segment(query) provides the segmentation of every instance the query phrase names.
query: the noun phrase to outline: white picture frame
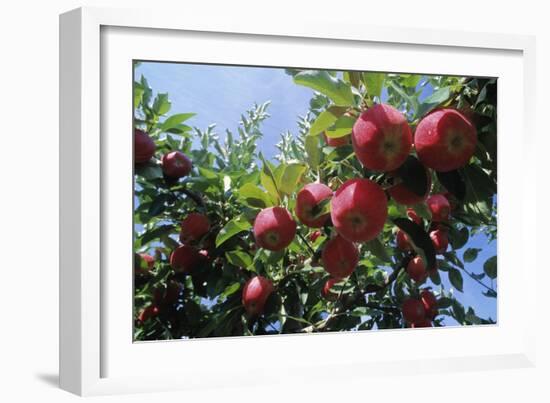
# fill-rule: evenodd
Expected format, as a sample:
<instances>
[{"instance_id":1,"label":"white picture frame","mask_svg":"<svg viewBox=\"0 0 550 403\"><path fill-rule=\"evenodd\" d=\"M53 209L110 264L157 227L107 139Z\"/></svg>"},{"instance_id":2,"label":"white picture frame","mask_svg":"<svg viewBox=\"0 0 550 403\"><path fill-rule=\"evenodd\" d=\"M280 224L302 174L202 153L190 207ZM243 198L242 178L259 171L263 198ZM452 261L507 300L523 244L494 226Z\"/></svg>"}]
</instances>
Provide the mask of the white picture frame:
<instances>
[{"instance_id":1,"label":"white picture frame","mask_svg":"<svg viewBox=\"0 0 550 403\"><path fill-rule=\"evenodd\" d=\"M145 392L233 385L264 384L338 378L330 368L360 376L430 371L440 372L533 366L535 361L534 338L535 293L522 295L522 325L516 322L520 313L513 305L509 285L515 281L536 276L536 254L528 253L527 223L536 221L536 208L526 208L524 192L516 192L506 183L516 179L526 188L536 193L536 174L520 179L505 163L507 153L514 148L524 161L530 161L536 150L536 138L534 133L535 39L529 36L411 29L400 27L372 27L359 24L327 24L320 21L288 20L283 24L268 20L197 18L183 20L168 10L123 10L96 8L82 8L60 15L60 381L62 388L80 395ZM467 70L472 75L492 75L490 71L501 71L499 90L499 126L505 134L499 142L499 196L499 261L504 255L509 265L518 266L514 272L499 263L499 322L497 326L447 329L424 329L412 332L392 331L362 333L196 340L181 342L132 343L127 333L131 326L131 316L126 317L130 290L117 288L125 279L106 270L118 256L113 255L105 239L123 239L131 230L126 219L113 213L128 206L118 189L124 188L126 175L131 175L131 154L114 162L111 149L131 146L130 125L127 136L117 140L105 135L117 128L124 130L132 114L124 115L131 106L131 70L123 78L130 59L181 60L181 55L169 55L169 47L158 43L175 44L184 41L194 55L192 61L271 65L273 61L261 47L269 46L278 49L279 65L292 65L288 58L302 50L318 46L344 52L351 47L384 53L383 61L370 63L370 70L384 70L393 59L393 71L429 72L430 68L445 69L439 73L460 73ZM132 371L136 359L160 362L167 370L154 376ZM421 345L429 343L440 348L416 352L396 347L389 356L377 354L385 344L404 345L403 341ZM513 122L500 111L513 106L502 96L512 93L522 102ZM421 58L411 58L408 65L397 61L399 52L421 53L435 66L431 67ZM344 353L317 360L315 349L336 347ZM214 364L223 359L231 360L242 370L223 371ZM231 42L231 52L212 53L207 47ZM482 61L476 68L460 64L464 54ZM250 57L239 53L239 44L255 50ZM270 366L262 365L259 356L269 355ZM358 60L351 68L365 68L364 61ZM357 350L358 343L372 346L361 352ZM516 144L505 133L513 128ZM169 360L179 354L185 354L186 360ZM140 51L131 44L139 35ZM114 289L122 297L116 301L112 297ZM241 361L244 353L250 361L246 365ZM153 36L157 44L148 43ZM457 346L447 347L454 340Z\"/></svg>"}]
</instances>

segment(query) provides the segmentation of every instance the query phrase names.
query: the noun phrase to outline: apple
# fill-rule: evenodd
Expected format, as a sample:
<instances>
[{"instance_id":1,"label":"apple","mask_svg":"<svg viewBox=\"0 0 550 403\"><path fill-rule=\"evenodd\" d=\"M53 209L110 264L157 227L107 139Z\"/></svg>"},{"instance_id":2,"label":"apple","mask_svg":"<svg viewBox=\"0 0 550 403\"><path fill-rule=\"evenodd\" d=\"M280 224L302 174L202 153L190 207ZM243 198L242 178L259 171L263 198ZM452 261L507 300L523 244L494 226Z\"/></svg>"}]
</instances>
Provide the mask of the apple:
<instances>
[{"instance_id":1,"label":"apple","mask_svg":"<svg viewBox=\"0 0 550 403\"><path fill-rule=\"evenodd\" d=\"M170 264L176 273L190 273L199 266L203 263L204 257L193 247L186 245L181 245L172 252L170 256Z\"/></svg>"},{"instance_id":2,"label":"apple","mask_svg":"<svg viewBox=\"0 0 550 403\"><path fill-rule=\"evenodd\" d=\"M254 316L261 314L263 311L265 303L270 295L275 290L271 281L262 276L255 276L247 281L242 291L242 303L244 306L246 311L249 315Z\"/></svg>"},{"instance_id":3,"label":"apple","mask_svg":"<svg viewBox=\"0 0 550 403\"><path fill-rule=\"evenodd\" d=\"M360 116L353 125L352 134L352 143L356 156L363 166L372 170L386 172L395 170L404 163L412 147L412 137L411 130L404 115L393 107L387 104L378 104L369 108L364 112Z\"/></svg>"},{"instance_id":4,"label":"apple","mask_svg":"<svg viewBox=\"0 0 550 403\"><path fill-rule=\"evenodd\" d=\"M346 145L350 143L350 135L346 135L341 137L335 138L328 137L325 133L323 136L327 145L331 147L337 148Z\"/></svg>"},{"instance_id":5,"label":"apple","mask_svg":"<svg viewBox=\"0 0 550 403\"><path fill-rule=\"evenodd\" d=\"M324 269L335 279L341 279L350 275L355 269L359 261L359 252L356 246L351 242L339 235L329 240L324 246L321 257Z\"/></svg>"},{"instance_id":6,"label":"apple","mask_svg":"<svg viewBox=\"0 0 550 403\"><path fill-rule=\"evenodd\" d=\"M402 307L402 313L404 318L406 322L411 323L417 323L421 321L425 320L425 316L426 314L425 309L421 301L413 298L408 298L403 302Z\"/></svg>"},{"instance_id":7,"label":"apple","mask_svg":"<svg viewBox=\"0 0 550 403\"><path fill-rule=\"evenodd\" d=\"M417 154L421 162L426 166L440 172L448 172L465 166L475 152L477 141L477 132L475 127L468 118L458 111L454 109L445 108L433 111L424 117L419 123L416 129L414 137L414 141Z\"/></svg>"},{"instance_id":8,"label":"apple","mask_svg":"<svg viewBox=\"0 0 550 403\"><path fill-rule=\"evenodd\" d=\"M304 186L297 194L295 211L296 215L302 224L312 228L319 228L323 226L330 217L330 212L316 218L315 217L315 210L321 202L332 197L333 193L329 187L320 183L311 183Z\"/></svg>"},{"instance_id":9,"label":"apple","mask_svg":"<svg viewBox=\"0 0 550 403\"><path fill-rule=\"evenodd\" d=\"M173 151L166 154L162 157L162 167L164 175L167 177L175 179L180 178L186 176L191 172L192 166L192 162L186 155L179 151Z\"/></svg>"},{"instance_id":10,"label":"apple","mask_svg":"<svg viewBox=\"0 0 550 403\"><path fill-rule=\"evenodd\" d=\"M428 319L424 319L414 323L411 323L411 328L421 328L432 327L432 321L431 321Z\"/></svg>"},{"instance_id":11,"label":"apple","mask_svg":"<svg viewBox=\"0 0 550 403\"><path fill-rule=\"evenodd\" d=\"M154 266L155 261L154 257L148 254L144 253L137 254L136 252L134 260L134 273L137 275L144 275L148 273Z\"/></svg>"},{"instance_id":12,"label":"apple","mask_svg":"<svg viewBox=\"0 0 550 403\"><path fill-rule=\"evenodd\" d=\"M310 242L314 243L321 235L321 231L317 230L314 230L309 236L309 238Z\"/></svg>"},{"instance_id":13,"label":"apple","mask_svg":"<svg viewBox=\"0 0 550 403\"><path fill-rule=\"evenodd\" d=\"M199 241L202 237L208 233L210 229L210 222L207 216L203 214L194 212L187 215L187 217L182 221L181 225L181 229L179 237L180 242L183 244Z\"/></svg>"},{"instance_id":14,"label":"apple","mask_svg":"<svg viewBox=\"0 0 550 403\"><path fill-rule=\"evenodd\" d=\"M145 163L149 161L153 156L156 150L156 146L154 142L148 134L144 131L136 128L134 131L134 159L135 163Z\"/></svg>"},{"instance_id":15,"label":"apple","mask_svg":"<svg viewBox=\"0 0 550 403\"><path fill-rule=\"evenodd\" d=\"M138 316L138 321L142 323L144 323L148 320L158 315L159 311L158 307L155 305L150 305L141 310L141 311Z\"/></svg>"},{"instance_id":16,"label":"apple","mask_svg":"<svg viewBox=\"0 0 550 403\"><path fill-rule=\"evenodd\" d=\"M413 248L406 233L403 231L399 229L396 234L396 243L398 248L403 251L408 251L413 249Z\"/></svg>"},{"instance_id":17,"label":"apple","mask_svg":"<svg viewBox=\"0 0 550 403\"><path fill-rule=\"evenodd\" d=\"M428 196L431 186L431 177L430 172L426 169L425 171L427 183L427 186L425 194L421 196L413 192L406 187L403 183L399 183L389 188L388 191L389 195L398 203L407 206L412 206L419 203L423 202Z\"/></svg>"},{"instance_id":18,"label":"apple","mask_svg":"<svg viewBox=\"0 0 550 403\"><path fill-rule=\"evenodd\" d=\"M331 278L329 278L325 283L321 292L321 295L326 299L333 302L337 300L338 298L338 293L332 291L332 287L336 284L341 281L341 279Z\"/></svg>"},{"instance_id":19,"label":"apple","mask_svg":"<svg viewBox=\"0 0 550 403\"><path fill-rule=\"evenodd\" d=\"M345 182L335 193L331 201L331 215L332 221L338 233L349 241L354 242L365 242L374 239L382 230L388 214L387 198L382 188L375 182L368 179L352 179Z\"/></svg>"},{"instance_id":20,"label":"apple","mask_svg":"<svg viewBox=\"0 0 550 403\"><path fill-rule=\"evenodd\" d=\"M410 278L417 282L424 282L428 275L426 268L426 265L424 261L421 256L416 256L410 260L406 268L406 270Z\"/></svg>"},{"instance_id":21,"label":"apple","mask_svg":"<svg viewBox=\"0 0 550 403\"><path fill-rule=\"evenodd\" d=\"M437 306L437 300L435 296L431 291L427 290L423 290L420 294L421 301L423 305L426 312L426 318L432 319L436 316L438 311Z\"/></svg>"},{"instance_id":22,"label":"apple","mask_svg":"<svg viewBox=\"0 0 550 403\"><path fill-rule=\"evenodd\" d=\"M254 222L253 231L256 242L260 247L273 251L278 251L283 249L290 245L296 234L296 223L288 210L282 207L270 207L260 211Z\"/></svg>"},{"instance_id":23,"label":"apple","mask_svg":"<svg viewBox=\"0 0 550 403\"><path fill-rule=\"evenodd\" d=\"M449 242L448 238L447 231L441 229L437 229L433 231L431 231L429 235L431 239L435 249L436 253L441 254L445 252L447 250Z\"/></svg>"},{"instance_id":24,"label":"apple","mask_svg":"<svg viewBox=\"0 0 550 403\"><path fill-rule=\"evenodd\" d=\"M422 225L422 218L419 216L418 215L414 209L410 208L408 208L406 212L407 216L414 222L419 225Z\"/></svg>"},{"instance_id":25,"label":"apple","mask_svg":"<svg viewBox=\"0 0 550 403\"><path fill-rule=\"evenodd\" d=\"M435 194L427 198L426 203L431 213L433 223L434 222L442 222L448 220L451 209L450 204L447 198L442 194Z\"/></svg>"}]
</instances>

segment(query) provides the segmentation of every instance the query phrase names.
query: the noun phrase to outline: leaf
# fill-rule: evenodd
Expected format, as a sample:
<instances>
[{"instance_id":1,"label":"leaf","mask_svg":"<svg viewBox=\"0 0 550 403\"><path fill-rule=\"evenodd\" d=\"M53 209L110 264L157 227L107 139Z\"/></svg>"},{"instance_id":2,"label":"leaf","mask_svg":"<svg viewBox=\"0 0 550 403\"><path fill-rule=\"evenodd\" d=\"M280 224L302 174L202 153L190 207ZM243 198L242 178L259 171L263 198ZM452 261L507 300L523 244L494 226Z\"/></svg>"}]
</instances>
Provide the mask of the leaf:
<instances>
[{"instance_id":1,"label":"leaf","mask_svg":"<svg viewBox=\"0 0 550 403\"><path fill-rule=\"evenodd\" d=\"M276 204L278 204L280 197L279 191L277 187L277 183L274 174L269 165L261 153L260 152L259 157L263 164L260 176L260 181L262 185L265 189L274 199Z\"/></svg>"},{"instance_id":2,"label":"leaf","mask_svg":"<svg viewBox=\"0 0 550 403\"><path fill-rule=\"evenodd\" d=\"M307 161L310 167L314 170L318 168L322 160L323 155L320 146L320 140L319 136L305 136L305 150L307 154Z\"/></svg>"},{"instance_id":3,"label":"leaf","mask_svg":"<svg viewBox=\"0 0 550 403\"><path fill-rule=\"evenodd\" d=\"M454 227L450 227L449 235L449 240L453 249L460 249L465 246L469 238L469 231L467 227L463 227L458 230L457 231Z\"/></svg>"},{"instance_id":4,"label":"leaf","mask_svg":"<svg viewBox=\"0 0 550 403\"><path fill-rule=\"evenodd\" d=\"M279 165L276 170L274 174L276 180L276 184L277 188L280 192L284 194L289 195L295 192L298 184L307 169L307 165L303 163L297 162L290 162Z\"/></svg>"},{"instance_id":5,"label":"leaf","mask_svg":"<svg viewBox=\"0 0 550 403\"><path fill-rule=\"evenodd\" d=\"M166 93L160 93L155 97L152 108L155 113L160 116L165 114L169 111L171 107L171 103L168 98L168 94Z\"/></svg>"},{"instance_id":6,"label":"leaf","mask_svg":"<svg viewBox=\"0 0 550 403\"><path fill-rule=\"evenodd\" d=\"M422 165L416 157L409 155L405 161L397 170L397 174L406 188L418 196L425 196L428 192L429 180L427 174L426 168Z\"/></svg>"},{"instance_id":7,"label":"leaf","mask_svg":"<svg viewBox=\"0 0 550 403\"><path fill-rule=\"evenodd\" d=\"M428 221L431 221L432 217L431 213L425 202L421 202L423 203L418 203L412 206L413 210L417 213L418 216Z\"/></svg>"},{"instance_id":8,"label":"leaf","mask_svg":"<svg viewBox=\"0 0 550 403\"><path fill-rule=\"evenodd\" d=\"M414 97L409 96L406 92L399 84L394 81L389 81L389 84L392 89L408 104L408 107L413 109L415 113L415 116L418 112L418 102L416 98Z\"/></svg>"},{"instance_id":9,"label":"leaf","mask_svg":"<svg viewBox=\"0 0 550 403\"><path fill-rule=\"evenodd\" d=\"M172 225L162 225L160 226L155 228L151 230L147 231L140 236L140 240L142 246L146 244L150 241L161 237L162 235L167 234L173 231L175 227Z\"/></svg>"},{"instance_id":10,"label":"leaf","mask_svg":"<svg viewBox=\"0 0 550 403\"><path fill-rule=\"evenodd\" d=\"M367 89L367 93L371 98L375 96L380 97L382 90L385 78L385 73L367 72L363 72L363 81Z\"/></svg>"},{"instance_id":11,"label":"leaf","mask_svg":"<svg viewBox=\"0 0 550 403\"><path fill-rule=\"evenodd\" d=\"M483 268L485 273L486 273L489 278L494 279L497 277L497 256L492 256L494 257L489 258L484 264Z\"/></svg>"},{"instance_id":12,"label":"leaf","mask_svg":"<svg viewBox=\"0 0 550 403\"><path fill-rule=\"evenodd\" d=\"M466 185L464 181L457 170L446 172L437 172L437 176L441 184L454 196L459 200L464 200L466 193Z\"/></svg>"},{"instance_id":13,"label":"leaf","mask_svg":"<svg viewBox=\"0 0 550 403\"><path fill-rule=\"evenodd\" d=\"M435 91L429 96L422 101L422 103L427 104L440 104L444 102L449 98L451 93L449 87L444 87Z\"/></svg>"},{"instance_id":14,"label":"leaf","mask_svg":"<svg viewBox=\"0 0 550 403\"><path fill-rule=\"evenodd\" d=\"M381 241L377 238L374 238L374 239L365 243L365 245L366 249L370 251L373 255L384 262L388 262L391 261L391 260L384 246Z\"/></svg>"},{"instance_id":15,"label":"leaf","mask_svg":"<svg viewBox=\"0 0 550 403\"><path fill-rule=\"evenodd\" d=\"M450 282L458 291L463 292L463 278L461 273L458 269L452 268L450 268L448 272Z\"/></svg>"},{"instance_id":16,"label":"leaf","mask_svg":"<svg viewBox=\"0 0 550 403\"><path fill-rule=\"evenodd\" d=\"M245 268L249 267L252 263L252 257L247 253L241 250L230 251L225 253L226 258L232 265L240 267Z\"/></svg>"},{"instance_id":17,"label":"leaf","mask_svg":"<svg viewBox=\"0 0 550 403\"><path fill-rule=\"evenodd\" d=\"M481 250L482 249L474 248L469 248L464 252L463 257L464 261L468 263L470 263L474 261L477 258L478 254Z\"/></svg>"},{"instance_id":18,"label":"leaf","mask_svg":"<svg viewBox=\"0 0 550 403\"><path fill-rule=\"evenodd\" d=\"M150 163L144 166L140 166L136 167L135 171L136 175L138 175L142 177L147 180L152 180L156 179L163 178L163 173L162 169L159 165L152 163Z\"/></svg>"},{"instance_id":19,"label":"leaf","mask_svg":"<svg viewBox=\"0 0 550 403\"><path fill-rule=\"evenodd\" d=\"M250 229L252 225L250 223L243 215L239 215L230 221L221 229L216 238L216 247L218 247L226 241L239 233Z\"/></svg>"},{"instance_id":20,"label":"leaf","mask_svg":"<svg viewBox=\"0 0 550 403\"><path fill-rule=\"evenodd\" d=\"M445 309L451 307L452 303L452 298L442 297L437 300L437 305L439 309Z\"/></svg>"},{"instance_id":21,"label":"leaf","mask_svg":"<svg viewBox=\"0 0 550 403\"><path fill-rule=\"evenodd\" d=\"M331 198L328 198L321 201L312 208L311 213L311 219L314 220L319 218L324 215L329 214L331 210Z\"/></svg>"},{"instance_id":22,"label":"leaf","mask_svg":"<svg viewBox=\"0 0 550 403\"><path fill-rule=\"evenodd\" d=\"M133 93L134 101L134 108L138 108L139 104L141 103L142 97L144 93L144 89L142 85L138 82L134 82L134 95Z\"/></svg>"},{"instance_id":23,"label":"leaf","mask_svg":"<svg viewBox=\"0 0 550 403\"><path fill-rule=\"evenodd\" d=\"M238 281L227 286L224 290L220 295L221 298L226 298L231 295L238 291L241 287L241 285Z\"/></svg>"},{"instance_id":24,"label":"leaf","mask_svg":"<svg viewBox=\"0 0 550 403\"><path fill-rule=\"evenodd\" d=\"M350 116L344 115L339 118L329 129L325 131L326 136L332 138L338 138L346 136L351 134L353 126L356 120L356 118Z\"/></svg>"},{"instance_id":25,"label":"leaf","mask_svg":"<svg viewBox=\"0 0 550 403\"><path fill-rule=\"evenodd\" d=\"M256 208L263 208L273 206L273 202L267 193L255 185L250 183L246 183L238 190L238 194L240 199L246 204L251 207Z\"/></svg>"},{"instance_id":26,"label":"leaf","mask_svg":"<svg viewBox=\"0 0 550 403\"><path fill-rule=\"evenodd\" d=\"M497 293L495 291L491 290L487 290L487 291L482 292L483 295L487 297L493 298L497 298Z\"/></svg>"},{"instance_id":27,"label":"leaf","mask_svg":"<svg viewBox=\"0 0 550 403\"><path fill-rule=\"evenodd\" d=\"M306 86L323 94L330 98L336 105L345 106L354 105L355 101L353 95L350 84L347 83L338 78L331 76L326 70L305 70L295 75L293 79L296 84Z\"/></svg>"},{"instance_id":28,"label":"leaf","mask_svg":"<svg viewBox=\"0 0 550 403\"><path fill-rule=\"evenodd\" d=\"M424 256L428 268L433 268L436 264L436 253L432 242L429 236L423 228L419 225L406 218L395 218L393 221L397 226L407 234L415 249L419 249Z\"/></svg>"},{"instance_id":29,"label":"leaf","mask_svg":"<svg viewBox=\"0 0 550 403\"><path fill-rule=\"evenodd\" d=\"M161 194L155 198L152 202L148 210L148 214L150 217L154 217L158 215L163 212L166 208L166 202L173 202L174 198L172 195L168 194Z\"/></svg>"},{"instance_id":30,"label":"leaf","mask_svg":"<svg viewBox=\"0 0 550 403\"><path fill-rule=\"evenodd\" d=\"M325 130L332 126L337 120L339 116L335 115L329 110L325 110L318 115L311 125L309 132L309 136L315 136L321 133Z\"/></svg>"},{"instance_id":31,"label":"leaf","mask_svg":"<svg viewBox=\"0 0 550 403\"><path fill-rule=\"evenodd\" d=\"M196 115L195 113L183 113L179 114L176 114L171 116L164 121L160 126L161 131L167 131L171 129L176 128L183 122Z\"/></svg>"}]
</instances>

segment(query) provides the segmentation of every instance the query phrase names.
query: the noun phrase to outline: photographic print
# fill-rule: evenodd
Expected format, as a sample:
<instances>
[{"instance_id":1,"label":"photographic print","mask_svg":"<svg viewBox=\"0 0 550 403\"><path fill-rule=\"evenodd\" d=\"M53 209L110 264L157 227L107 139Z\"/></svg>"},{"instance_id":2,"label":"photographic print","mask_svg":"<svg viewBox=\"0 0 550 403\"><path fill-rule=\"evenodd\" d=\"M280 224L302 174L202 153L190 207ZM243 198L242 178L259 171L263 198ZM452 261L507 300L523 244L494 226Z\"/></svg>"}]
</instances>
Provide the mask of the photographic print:
<instances>
[{"instance_id":1,"label":"photographic print","mask_svg":"<svg viewBox=\"0 0 550 403\"><path fill-rule=\"evenodd\" d=\"M134 61L133 73L134 146L133 255L134 341L383 330L497 324L497 78L406 73L201 64L148 61Z\"/></svg>"}]
</instances>

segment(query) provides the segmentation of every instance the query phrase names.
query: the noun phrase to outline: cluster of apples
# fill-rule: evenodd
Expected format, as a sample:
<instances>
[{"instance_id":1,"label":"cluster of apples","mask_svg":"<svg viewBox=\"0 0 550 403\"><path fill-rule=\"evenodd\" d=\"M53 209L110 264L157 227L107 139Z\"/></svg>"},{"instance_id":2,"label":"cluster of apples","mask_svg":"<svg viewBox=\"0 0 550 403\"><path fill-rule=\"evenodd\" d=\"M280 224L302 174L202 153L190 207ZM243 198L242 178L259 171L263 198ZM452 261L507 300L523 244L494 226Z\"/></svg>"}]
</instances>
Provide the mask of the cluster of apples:
<instances>
[{"instance_id":1,"label":"cluster of apples","mask_svg":"<svg viewBox=\"0 0 550 403\"><path fill-rule=\"evenodd\" d=\"M429 290L426 289L421 291L418 298L409 298L405 300L402 305L402 312L404 320L411 328L432 327L432 322L438 312L437 307L437 300L434 294Z\"/></svg>"},{"instance_id":2,"label":"cluster of apples","mask_svg":"<svg viewBox=\"0 0 550 403\"><path fill-rule=\"evenodd\" d=\"M448 219L450 211L450 202L444 194L429 195L431 186L431 169L441 172L448 172L459 168L468 163L476 148L477 136L475 126L458 110L447 108L434 110L422 118L413 134L405 116L391 105L377 104L363 112L355 122L351 134L346 138L332 139L325 136L328 145L338 147L349 143L349 137L356 156L361 164L369 170L393 175L409 156L414 145L418 158L425 168L426 178L428 185L425 195L418 195L410 190L402 183L397 183L386 191L377 183L367 178L354 178L343 183L334 193L328 185L320 183L310 183L297 192L295 214L301 224L311 228L321 228L330 221L337 233L324 244L322 251L322 265L331 277L327 282L323 294L327 296L332 285L352 274L359 262L359 251L356 244L369 241L377 237L384 227L388 213L388 195L398 203L409 206L426 201L432 216L430 236L437 252L442 254L448 247L448 237L444 226L439 225ZM253 230L257 245L272 251L278 251L288 247L295 237L297 225L290 211L282 206L264 208L256 217ZM243 303L249 312L259 313L274 287L270 280L259 276L249 280L243 290ZM403 312L405 320L416 327L433 318L432 311L418 301L404 303ZM421 281L427 277L428 269L420 256L414 256L407 265L407 272L416 281ZM397 231L397 245L403 250L412 251L412 246L405 233ZM315 214L320 203L330 198L330 213L319 216ZM408 209L408 217L419 224L422 222L413 209Z\"/></svg>"}]
</instances>

